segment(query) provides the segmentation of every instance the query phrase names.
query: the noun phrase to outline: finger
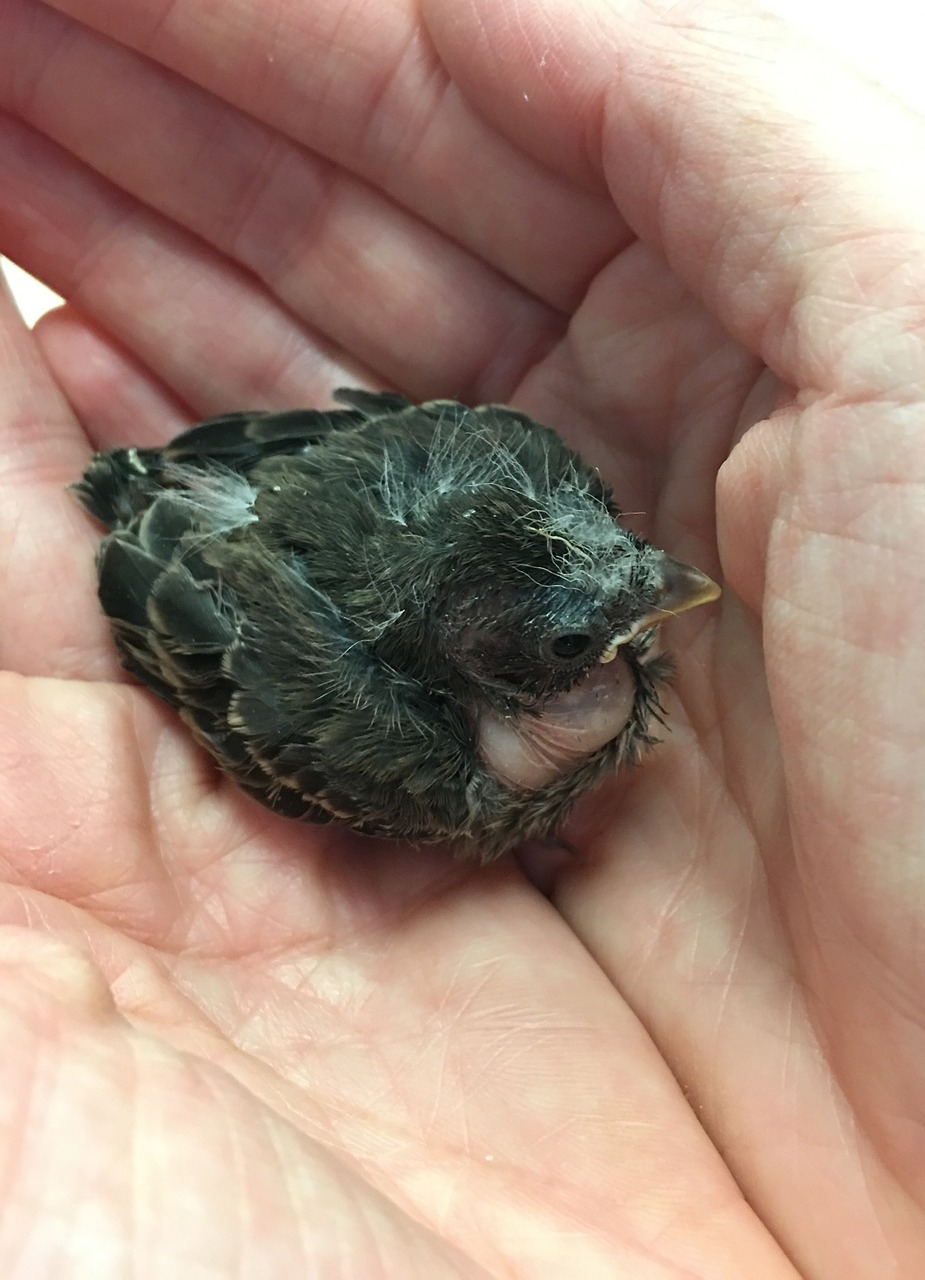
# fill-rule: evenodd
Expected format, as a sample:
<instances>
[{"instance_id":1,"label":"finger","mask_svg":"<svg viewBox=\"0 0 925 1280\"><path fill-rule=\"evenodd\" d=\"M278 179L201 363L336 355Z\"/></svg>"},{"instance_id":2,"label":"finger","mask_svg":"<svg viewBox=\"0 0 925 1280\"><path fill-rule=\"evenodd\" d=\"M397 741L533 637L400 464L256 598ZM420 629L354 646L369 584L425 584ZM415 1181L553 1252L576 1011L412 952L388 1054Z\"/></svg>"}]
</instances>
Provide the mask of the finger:
<instances>
[{"instance_id":1,"label":"finger","mask_svg":"<svg viewBox=\"0 0 925 1280\"><path fill-rule=\"evenodd\" d=\"M315 201L314 163L306 154L254 122L254 118L355 173L556 308L570 310L598 265L631 238L606 196L569 183L513 146L486 123L449 82L411 5L393 1L372 11L358 0L254 5L244 0L224 5L206 20L198 0L174 5L166 24L157 17L159 6L135 3L120 7L77 0L56 6L145 54L143 59L84 32L33 2L14 0L6 24L17 98L32 121L125 187L180 219L182 209L236 207L242 188L252 196L251 224L270 216L282 184L271 180L262 194L253 179L273 169L308 209ZM247 122L191 86L199 84L253 118ZM113 110L128 125L118 139L110 128ZM182 129L166 135L161 127L164 119L182 119ZM180 71L187 81L163 74L154 63ZM85 84L97 85L97 94L86 95Z\"/></svg>"},{"instance_id":2,"label":"finger","mask_svg":"<svg viewBox=\"0 0 925 1280\"><path fill-rule=\"evenodd\" d=\"M107 449L117 445L157 446L192 424L196 415L174 397L122 347L84 319L73 306L65 305L44 314L33 327L33 338L48 368L63 391L94 449Z\"/></svg>"},{"instance_id":3,"label":"finger","mask_svg":"<svg viewBox=\"0 0 925 1280\"><path fill-rule=\"evenodd\" d=\"M112 673L115 666L95 598L94 547L98 536L66 488L82 471L90 452L79 427L48 372L4 285L0 292L0 577L5 597L0 628L0 667L29 674L87 675Z\"/></svg>"},{"instance_id":4,"label":"finger","mask_svg":"<svg viewBox=\"0 0 925 1280\"><path fill-rule=\"evenodd\" d=\"M634 231L660 248L672 266L744 346L758 353L787 384L857 398L920 385L921 350L918 338L925 272L921 210L925 204L925 175L908 158L923 152L925 123L877 88L791 34L783 22L753 7L670 3L617 8L594 1L546 0L523 7L476 1L449 9L438 2L424 5L425 18L449 71L503 131L549 165L587 179L599 173Z\"/></svg>"},{"instance_id":5,"label":"finger","mask_svg":"<svg viewBox=\"0 0 925 1280\"><path fill-rule=\"evenodd\" d=\"M361 185L349 181L338 191L328 190L316 210L311 247L289 280L274 282L288 296L281 301L253 276L118 190L35 133L7 117L0 119L0 160L6 177L0 194L10 255L56 289L135 354L201 416L239 406L268 407L306 403L319 383L397 384L418 397L447 391L480 400L497 398L562 327L561 317Z\"/></svg>"}]
</instances>

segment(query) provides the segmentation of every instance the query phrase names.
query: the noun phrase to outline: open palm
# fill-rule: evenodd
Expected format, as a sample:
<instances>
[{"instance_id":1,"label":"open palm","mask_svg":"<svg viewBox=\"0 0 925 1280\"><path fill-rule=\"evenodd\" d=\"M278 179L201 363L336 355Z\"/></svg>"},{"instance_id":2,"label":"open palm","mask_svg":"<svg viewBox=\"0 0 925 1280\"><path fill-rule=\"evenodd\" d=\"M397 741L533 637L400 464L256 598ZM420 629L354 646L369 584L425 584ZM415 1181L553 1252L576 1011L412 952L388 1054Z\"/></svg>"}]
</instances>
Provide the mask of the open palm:
<instances>
[{"instance_id":1,"label":"open palm","mask_svg":"<svg viewBox=\"0 0 925 1280\"><path fill-rule=\"evenodd\" d=\"M925 1086L921 836L925 625L921 193L914 188L920 123L802 50L756 13L562 3L242 0L9 0L0 12L0 218L5 250L70 300L29 336L6 307L0 351L0 531L6 600L0 640L0 806L5 879L0 934L4 1151L11 1197L0 1245L17 1262L42 1239L44 1276L90 1256L101 1275L730 1277L906 1277L925 1271L921 1176ZM643 769L618 779L582 807L569 834L582 856L550 875L547 898L513 865L473 869L437 855L274 819L220 778L167 710L120 676L94 595L94 531L65 490L94 446L161 441L195 418L233 408L319 403L343 383L516 404L559 428L607 477L636 525L672 553L726 579L722 606L673 623L667 641L679 656L667 738Z\"/></svg>"}]
</instances>

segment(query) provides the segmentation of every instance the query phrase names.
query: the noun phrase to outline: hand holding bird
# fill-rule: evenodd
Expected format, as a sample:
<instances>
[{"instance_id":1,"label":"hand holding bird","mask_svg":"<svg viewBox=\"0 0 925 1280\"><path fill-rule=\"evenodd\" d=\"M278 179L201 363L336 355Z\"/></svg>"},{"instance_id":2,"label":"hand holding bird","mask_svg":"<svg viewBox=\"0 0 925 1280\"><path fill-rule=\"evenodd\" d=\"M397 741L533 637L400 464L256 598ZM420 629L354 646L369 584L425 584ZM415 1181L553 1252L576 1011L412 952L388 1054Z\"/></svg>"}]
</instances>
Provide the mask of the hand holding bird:
<instances>
[{"instance_id":1,"label":"hand holding bird","mask_svg":"<svg viewBox=\"0 0 925 1280\"><path fill-rule=\"evenodd\" d=\"M141 1256L152 1275L312 1275L325 1265L363 1276L709 1276L711 1280L879 1280L925 1274L921 965L925 606L919 315L922 282L921 120L751 7L438 0L383 5L277 0L11 0L0 7L0 207L6 249L70 300L28 335L6 311L0 353L2 624L0 815L4 863L0 956L7 1177L0 1273L14 1275L41 1254L56 1277L107 1259L120 1280ZM399 387L418 405L447 394L470 406L503 403L553 428L613 492L644 542L723 580L723 599L662 626L677 672L660 692L670 729L640 769L624 770L579 801L562 831L577 853L538 889L511 858L488 866L274 816L218 771L171 709L121 670L96 595L97 530L65 489L98 452L136 448L142 465L195 423L246 405L277 415L293 405L324 405L333 386ZM110 536L165 566L166 598L148 561L130 619L150 683L154 658L188 689L195 663L164 615L194 558L177 552L155 500ZM436 635L478 694L480 751L495 722L496 633L472 588L446 603ZM247 629L206 560L206 621ZM356 537L326 569L331 597L356 585ZM202 662L221 716L238 693L214 686L215 649ZM220 492L240 520L248 478L243 472ZM620 636L587 618L603 656ZM251 645L249 671L262 698L263 655ZM258 723L248 702L246 756Z\"/></svg>"}]
</instances>

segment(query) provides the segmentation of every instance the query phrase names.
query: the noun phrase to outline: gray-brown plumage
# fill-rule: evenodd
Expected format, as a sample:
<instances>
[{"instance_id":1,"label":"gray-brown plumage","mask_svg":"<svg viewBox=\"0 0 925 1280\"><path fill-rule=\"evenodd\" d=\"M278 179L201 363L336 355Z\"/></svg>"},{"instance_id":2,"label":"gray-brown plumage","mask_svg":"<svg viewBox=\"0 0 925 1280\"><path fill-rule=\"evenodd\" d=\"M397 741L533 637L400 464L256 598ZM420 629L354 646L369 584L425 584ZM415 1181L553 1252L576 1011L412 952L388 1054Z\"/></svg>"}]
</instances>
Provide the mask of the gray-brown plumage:
<instances>
[{"instance_id":1,"label":"gray-brown plumage","mask_svg":"<svg viewBox=\"0 0 925 1280\"><path fill-rule=\"evenodd\" d=\"M178 711L202 743L243 789L276 812L319 823L339 818L363 833L446 843L486 860L532 837L552 835L578 796L648 744L665 663L647 656L656 622L717 594L710 580L621 528L609 490L553 432L510 408L435 401L417 407L398 395L340 391L341 410L237 413L202 423L161 449L119 449L95 456L75 490L86 508L110 530L98 553L99 593L125 667Z\"/></svg>"}]
</instances>

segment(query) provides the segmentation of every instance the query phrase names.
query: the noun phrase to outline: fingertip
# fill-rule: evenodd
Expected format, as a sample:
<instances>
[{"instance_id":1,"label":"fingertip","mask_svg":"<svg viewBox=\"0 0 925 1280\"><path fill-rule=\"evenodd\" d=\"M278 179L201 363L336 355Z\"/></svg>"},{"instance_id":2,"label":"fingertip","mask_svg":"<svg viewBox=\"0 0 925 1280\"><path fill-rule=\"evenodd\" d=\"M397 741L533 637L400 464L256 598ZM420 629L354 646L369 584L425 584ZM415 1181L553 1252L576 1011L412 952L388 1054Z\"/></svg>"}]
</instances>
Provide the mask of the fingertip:
<instances>
[{"instance_id":1,"label":"fingertip","mask_svg":"<svg viewBox=\"0 0 925 1280\"><path fill-rule=\"evenodd\" d=\"M33 332L43 358L83 425L92 446L105 449L115 444L155 445L179 433L194 421L195 415L172 396L162 384L118 343L95 327L70 304L49 311L37 322Z\"/></svg>"}]
</instances>

